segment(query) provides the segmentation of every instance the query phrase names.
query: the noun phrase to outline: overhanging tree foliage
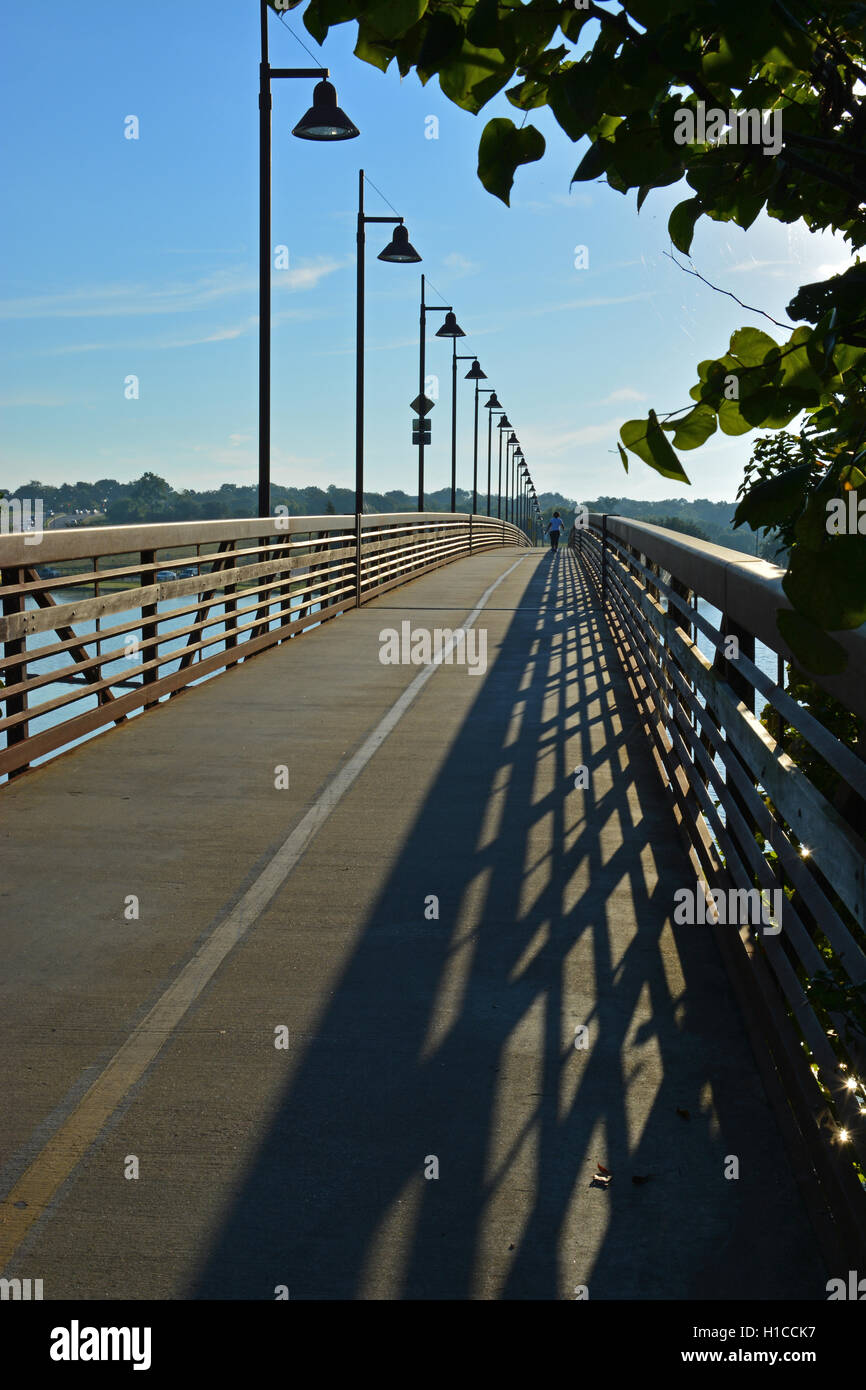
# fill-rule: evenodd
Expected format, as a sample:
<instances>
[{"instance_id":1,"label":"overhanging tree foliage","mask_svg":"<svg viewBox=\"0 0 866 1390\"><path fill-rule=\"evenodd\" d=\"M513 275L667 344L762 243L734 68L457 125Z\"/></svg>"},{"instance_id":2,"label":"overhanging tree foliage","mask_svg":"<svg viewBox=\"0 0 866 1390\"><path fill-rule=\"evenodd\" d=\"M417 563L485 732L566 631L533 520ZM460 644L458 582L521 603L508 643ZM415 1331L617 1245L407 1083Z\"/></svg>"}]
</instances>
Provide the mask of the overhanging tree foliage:
<instances>
[{"instance_id":1,"label":"overhanging tree foliage","mask_svg":"<svg viewBox=\"0 0 866 1390\"><path fill-rule=\"evenodd\" d=\"M358 21L357 56L385 70L394 61L404 76L414 68L423 84L435 76L447 98L476 115L501 90L522 115L520 124L501 116L487 122L480 138L478 172L483 185L507 205L517 166L543 157L546 143L527 113L546 105L568 138L592 142L574 172L577 181L602 178L623 195L635 188L638 212L650 191L685 179L692 192L670 214L669 233L675 248L687 255L699 216L750 227L762 209L780 221L842 232L854 250L866 241L866 218L861 191L866 179L866 5L839 0L626 0L622 5L531 0L308 0L303 18L308 31L321 43L332 25ZM827 633L866 622L866 536L826 532L826 501L866 484L866 264L841 275L799 289L787 311L799 326L782 343L752 325L734 332L726 350L700 362L691 405L678 412L623 423L618 449L627 468L627 449L666 477L689 482L677 451L697 449L717 430L736 436L756 428L779 430L801 415L802 451L795 468L782 467L775 479L760 478L744 493L737 517L755 528L784 524L792 514L791 489L802 488L806 503L796 524L784 586L794 612L779 614L782 633L812 671L842 669L845 652ZM767 123L781 121L780 140L727 141L702 118L714 111L767 113ZM276 10L294 9L305 0L270 0ZM695 143L679 143L692 120Z\"/></svg>"}]
</instances>

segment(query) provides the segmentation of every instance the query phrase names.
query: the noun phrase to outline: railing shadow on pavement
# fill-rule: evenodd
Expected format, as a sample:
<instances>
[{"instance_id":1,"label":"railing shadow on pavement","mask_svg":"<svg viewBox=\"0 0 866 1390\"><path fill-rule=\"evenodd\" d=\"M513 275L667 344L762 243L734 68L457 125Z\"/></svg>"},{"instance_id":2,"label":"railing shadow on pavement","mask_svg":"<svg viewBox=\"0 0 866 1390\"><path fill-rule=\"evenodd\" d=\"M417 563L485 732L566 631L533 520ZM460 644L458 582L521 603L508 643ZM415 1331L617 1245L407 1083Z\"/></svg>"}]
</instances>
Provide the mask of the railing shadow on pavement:
<instances>
[{"instance_id":1,"label":"railing shadow on pavement","mask_svg":"<svg viewBox=\"0 0 866 1390\"><path fill-rule=\"evenodd\" d=\"M315 1026L187 1296L204 1299L270 1299L279 1283L295 1298L544 1299L571 1297L571 1285L588 1284L591 1298L821 1298L825 1276L790 1174L779 1167L781 1147L717 948L701 928L669 926L674 889L688 880L688 864L596 595L567 551L531 562L518 610L414 822L402 827L400 852ZM724 1160L737 1145L745 1180L724 1181ZM589 1187L597 1159L615 1171L609 1188ZM314 931L315 906L293 903L288 882L280 910L304 911ZM423 919L424 895L441 895L441 921ZM590 776L585 790L574 789L575 745ZM587 1025L593 1045L584 1053L574 1047L576 1025ZM422 1176L431 1154L442 1164L437 1181Z\"/></svg>"}]
</instances>

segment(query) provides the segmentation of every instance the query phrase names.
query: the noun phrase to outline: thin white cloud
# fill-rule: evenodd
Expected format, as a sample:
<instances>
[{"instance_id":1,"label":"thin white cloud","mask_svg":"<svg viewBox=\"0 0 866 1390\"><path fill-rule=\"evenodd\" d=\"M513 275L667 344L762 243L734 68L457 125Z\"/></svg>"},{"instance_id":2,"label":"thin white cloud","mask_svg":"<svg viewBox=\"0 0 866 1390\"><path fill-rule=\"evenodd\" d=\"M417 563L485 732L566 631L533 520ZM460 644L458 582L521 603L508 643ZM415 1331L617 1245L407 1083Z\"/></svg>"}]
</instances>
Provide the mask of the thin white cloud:
<instances>
[{"instance_id":1,"label":"thin white cloud","mask_svg":"<svg viewBox=\"0 0 866 1390\"><path fill-rule=\"evenodd\" d=\"M195 346L234 340L251 332L258 326L258 315L252 315L239 324L215 328L191 337L178 338L162 337L116 340L112 342L87 342L67 344L53 348L40 350L40 355L64 355L100 351L157 351L181 349ZM330 317L330 313L315 310L285 309L272 314L272 326L291 320L306 321Z\"/></svg>"},{"instance_id":2,"label":"thin white cloud","mask_svg":"<svg viewBox=\"0 0 866 1390\"><path fill-rule=\"evenodd\" d=\"M256 316L240 325L218 329L192 337L180 339L166 338L143 339L108 342L97 342L68 344L46 350L49 355L64 355L106 351L157 351L177 349L230 340L243 336L258 321Z\"/></svg>"},{"instance_id":3,"label":"thin white cloud","mask_svg":"<svg viewBox=\"0 0 866 1390\"><path fill-rule=\"evenodd\" d=\"M259 281L247 271L220 271L196 281L159 287L145 284L96 286L55 294L40 295L0 301L0 319L130 317L192 312L207 308L229 297L255 293ZM276 295L288 290L303 291L315 288L322 279L343 268L348 262L344 260L321 259L316 262L273 273L272 284Z\"/></svg>"},{"instance_id":4,"label":"thin white cloud","mask_svg":"<svg viewBox=\"0 0 866 1390\"><path fill-rule=\"evenodd\" d=\"M796 263L789 258L779 260L769 259L760 260L755 258L751 258L725 268L727 273L747 273L760 270L765 271L771 268L792 266Z\"/></svg>"},{"instance_id":5,"label":"thin white cloud","mask_svg":"<svg viewBox=\"0 0 866 1390\"><path fill-rule=\"evenodd\" d=\"M630 387L618 388L598 403L602 405L614 403L620 401L642 401L648 398L646 394Z\"/></svg>"},{"instance_id":6,"label":"thin white cloud","mask_svg":"<svg viewBox=\"0 0 866 1390\"><path fill-rule=\"evenodd\" d=\"M452 273L452 277L460 277L476 273L481 268L478 264L471 261L458 252L452 252L444 259L443 264Z\"/></svg>"},{"instance_id":7,"label":"thin white cloud","mask_svg":"<svg viewBox=\"0 0 866 1390\"><path fill-rule=\"evenodd\" d=\"M508 318L519 318L540 316L572 309L585 309L610 306L651 299L655 295L655 291L642 291L620 296L595 296L543 305L536 308L519 310L509 314Z\"/></svg>"},{"instance_id":8,"label":"thin white cloud","mask_svg":"<svg viewBox=\"0 0 866 1390\"><path fill-rule=\"evenodd\" d=\"M618 437L623 417L619 416L602 424L583 426L576 429L555 431L533 430L525 430L525 447L529 456L539 458L543 455L555 457L576 447L608 442L613 448Z\"/></svg>"},{"instance_id":9,"label":"thin white cloud","mask_svg":"<svg viewBox=\"0 0 866 1390\"><path fill-rule=\"evenodd\" d=\"M822 264L817 267L816 274L816 279L824 279L841 274L850 268L855 264L853 256L840 261Z\"/></svg>"}]
</instances>

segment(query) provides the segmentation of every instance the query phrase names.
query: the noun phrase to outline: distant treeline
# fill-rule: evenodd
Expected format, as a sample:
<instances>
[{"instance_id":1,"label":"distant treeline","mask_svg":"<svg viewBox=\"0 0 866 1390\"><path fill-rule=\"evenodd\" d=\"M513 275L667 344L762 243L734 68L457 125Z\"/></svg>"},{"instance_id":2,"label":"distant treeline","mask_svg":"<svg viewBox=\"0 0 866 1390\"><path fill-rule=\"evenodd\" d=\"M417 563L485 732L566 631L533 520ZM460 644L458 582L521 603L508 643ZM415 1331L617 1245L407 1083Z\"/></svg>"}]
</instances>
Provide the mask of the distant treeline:
<instances>
[{"instance_id":1,"label":"distant treeline","mask_svg":"<svg viewBox=\"0 0 866 1390\"><path fill-rule=\"evenodd\" d=\"M227 483L214 490L175 489L163 478L149 471L128 484L105 478L91 483L82 481L54 486L35 479L9 493L13 497L42 500L45 516L73 516L79 512L78 524L123 524L222 519L257 515L257 486ZM345 515L354 513L355 500L354 489L334 486L297 488L273 484L271 491L272 507L286 506L289 515ZM370 513L416 512L418 495L394 489L386 493L364 492L364 511ZM553 492L539 497L539 503L551 513L557 507L568 521L578 503ZM425 493L425 509L436 513L451 510L450 487ZM471 507L471 492L457 489L457 511L468 511ZM486 492L478 501L478 512L487 512ZM492 515L497 515L497 497L492 498Z\"/></svg>"},{"instance_id":2,"label":"distant treeline","mask_svg":"<svg viewBox=\"0 0 866 1390\"><path fill-rule=\"evenodd\" d=\"M705 499L670 498L654 502L623 497L603 496L583 503L590 511L613 513L676 530L713 543L753 555L757 554L776 563L785 563L776 553L778 543L772 536L758 539L756 551L756 535L748 526L733 530L732 523L736 505L732 502L716 502Z\"/></svg>"},{"instance_id":3,"label":"distant treeline","mask_svg":"<svg viewBox=\"0 0 866 1390\"><path fill-rule=\"evenodd\" d=\"M33 480L9 493L13 497L42 500L45 517L75 517L78 525L113 525L234 518L257 515L257 487L228 483L211 490L175 489L158 474L147 472L138 479L125 484L109 478L56 486ZM620 497L603 496L583 502L591 511L615 513L664 526L755 555L755 536L750 530L732 530L735 503L693 499L671 498L656 502ZM355 501L353 489L342 487L291 487L272 485L272 507L284 506L292 516L353 514ZM385 493L365 492L364 510L371 513L415 512L418 495L394 489ZM555 492L538 494L544 525L557 509L569 530L579 502ZM450 511L450 488L425 493L425 509L434 512ZM472 493L457 489L457 511L470 511ZM758 553L770 558L775 557L776 543L770 538L759 542ZM486 512L486 493L478 498L478 512ZM497 498L492 498L492 515L497 515Z\"/></svg>"}]
</instances>

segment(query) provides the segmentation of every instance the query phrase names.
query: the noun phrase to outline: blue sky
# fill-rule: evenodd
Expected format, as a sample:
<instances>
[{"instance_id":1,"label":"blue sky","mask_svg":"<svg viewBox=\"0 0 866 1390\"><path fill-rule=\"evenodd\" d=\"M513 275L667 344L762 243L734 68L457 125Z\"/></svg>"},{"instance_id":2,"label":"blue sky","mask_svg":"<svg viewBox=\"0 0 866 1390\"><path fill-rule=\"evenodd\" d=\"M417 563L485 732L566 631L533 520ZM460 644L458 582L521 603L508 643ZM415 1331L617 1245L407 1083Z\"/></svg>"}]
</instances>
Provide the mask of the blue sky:
<instances>
[{"instance_id":1,"label":"blue sky","mask_svg":"<svg viewBox=\"0 0 866 1390\"><path fill-rule=\"evenodd\" d=\"M632 457L626 477L615 448L620 422L686 405L698 360L723 353L731 330L748 322L781 333L682 272L668 258L667 215L685 187L652 193L642 208L602 184L568 184L587 142L574 147L544 110L530 116L549 142L545 159L518 171L510 210L486 192L476 178L477 143L487 118L518 114L501 95L476 118L450 104L434 83L382 73L352 56L356 25L338 26L320 51L295 11L269 22L274 66L310 65L291 28L331 71L340 103L362 130L360 139L327 145L297 140L289 132L310 102L312 83L274 83L273 242L289 247L290 270L274 272L272 473L284 485L354 485L354 221L359 166L405 218L423 266L392 266L375 259L390 229L367 229L366 477L370 490L417 487L409 403L417 391L418 297L422 269L468 333L459 350L477 353L520 438L539 493L552 488L579 499L607 495L733 498L753 439L716 436L702 449L682 456L693 487L672 485ZM254 482L257 468L258 4L253 0L218 0L196 6L153 0L136 7L81 0L71 9L16 5L6 13L2 82L3 186L10 193L0 231L0 485L136 477L151 468L180 488ZM693 266L715 283L780 319L796 287L850 263L843 241L761 218L750 230L701 221L692 247ZM450 344L430 334L426 369L442 378L425 474L430 488L450 481ZM459 485L471 486L471 384L459 381ZM123 138L128 115L139 117L140 139ZM139 400L125 399L124 380L139 377ZM367 212L391 212L370 188ZM578 245L588 247L588 269L574 268ZM431 114L439 120L438 139L425 138Z\"/></svg>"}]
</instances>

